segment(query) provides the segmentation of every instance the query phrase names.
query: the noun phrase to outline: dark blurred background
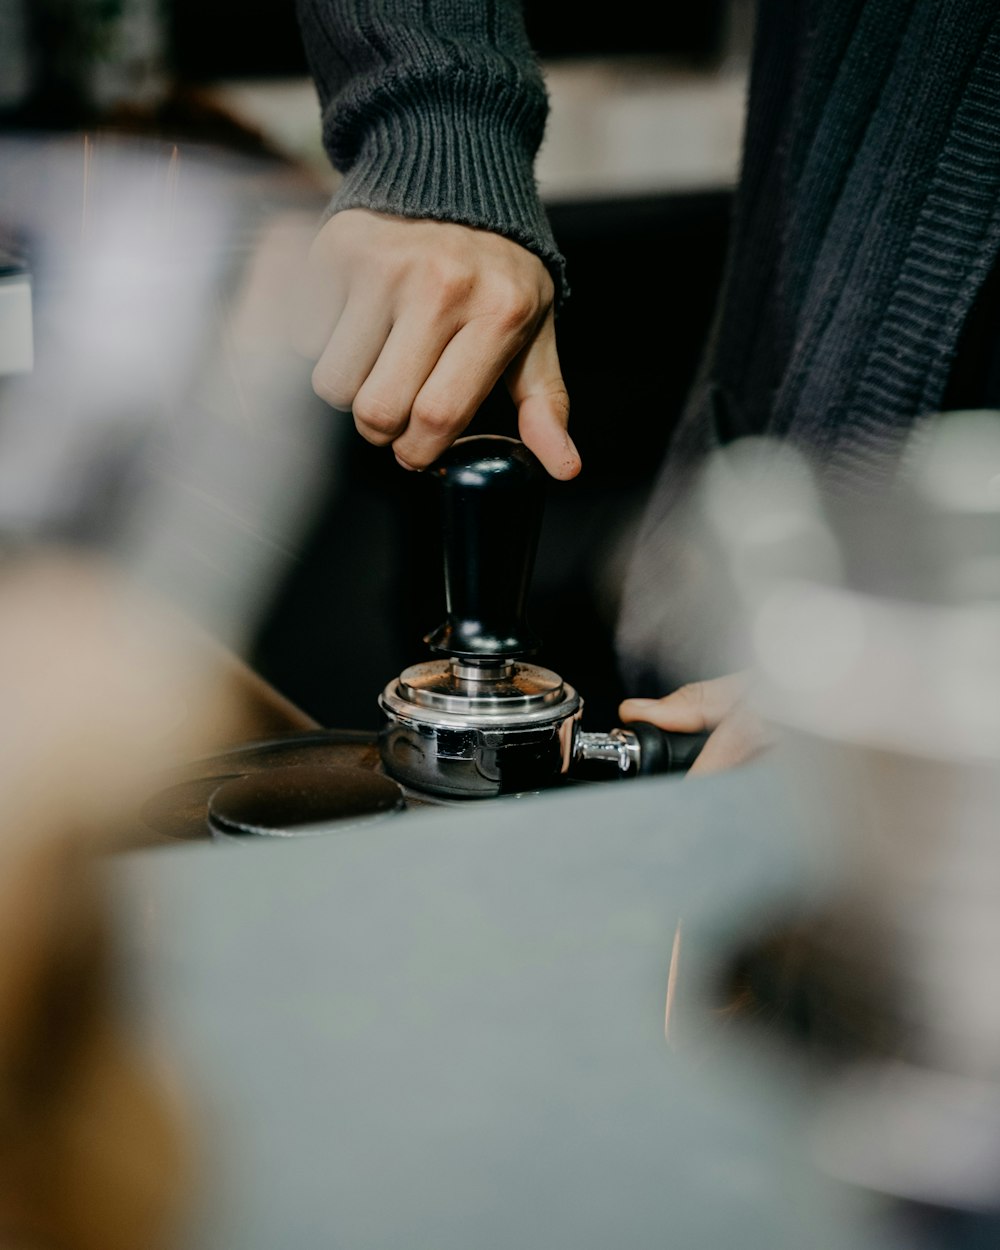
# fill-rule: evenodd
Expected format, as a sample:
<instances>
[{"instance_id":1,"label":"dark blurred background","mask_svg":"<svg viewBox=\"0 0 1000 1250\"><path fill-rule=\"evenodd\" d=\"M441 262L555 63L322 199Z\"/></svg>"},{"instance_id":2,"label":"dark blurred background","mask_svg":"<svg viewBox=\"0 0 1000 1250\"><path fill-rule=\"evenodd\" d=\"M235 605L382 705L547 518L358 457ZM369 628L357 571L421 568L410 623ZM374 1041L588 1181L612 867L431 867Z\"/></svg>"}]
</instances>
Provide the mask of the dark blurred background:
<instances>
[{"instance_id":1,"label":"dark blurred background","mask_svg":"<svg viewBox=\"0 0 1000 1250\"><path fill-rule=\"evenodd\" d=\"M691 62L711 63L720 54L726 35L727 0L704 0L696 6L652 5L645 0L628 0L615 6L614 21L609 23L607 10L556 0L526 0L524 8L529 34L538 54L546 59L627 55L673 55ZM287 0L216 0L211 6L214 22L206 24L206 4L197 0L171 0L170 17L172 60L179 73L188 79L215 79L221 76L284 75L305 72L305 64L295 22L294 5Z\"/></svg>"},{"instance_id":2,"label":"dark blurred background","mask_svg":"<svg viewBox=\"0 0 1000 1250\"><path fill-rule=\"evenodd\" d=\"M585 467L576 482L551 485L531 597L531 619L544 641L539 659L573 682L584 696L592 728L608 728L624 693L620 680L611 646L617 587L631 534L689 385L707 329L722 269L732 182L668 176L616 186L615 181L546 195L555 235L565 254L573 294L558 323L560 354L572 401L572 427ZM0 113L7 129L56 131L104 128L255 153L280 169L295 161L252 121L227 106L219 85L306 81L305 62L291 0L0 0ZM275 686L327 726L376 728L378 691L403 667L426 657L421 638L442 616L441 558L428 479L400 471L390 453L343 433L343 416L330 414L331 487L256 630L248 658ZM648 91L662 93L738 74L746 49L746 0L708 0L697 6L653 6L633 0L617 5L612 25L601 11L551 0L527 0L526 15L533 45L550 68L611 66L627 85L630 64L641 65ZM516 434L510 402L498 391L476 418L472 430ZM306 184L321 203L322 177Z\"/></svg>"}]
</instances>

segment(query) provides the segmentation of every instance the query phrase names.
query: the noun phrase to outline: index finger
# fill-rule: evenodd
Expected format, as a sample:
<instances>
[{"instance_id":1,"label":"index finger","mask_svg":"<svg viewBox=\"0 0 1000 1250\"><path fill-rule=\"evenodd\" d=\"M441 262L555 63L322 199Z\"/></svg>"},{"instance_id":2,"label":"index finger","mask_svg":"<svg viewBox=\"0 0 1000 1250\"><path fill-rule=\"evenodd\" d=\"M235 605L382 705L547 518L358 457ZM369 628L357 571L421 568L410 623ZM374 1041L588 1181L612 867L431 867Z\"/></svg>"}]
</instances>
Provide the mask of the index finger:
<instances>
[{"instance_id":1,"label":"index finger","mask_svg":"<svg viewBox=\"0 0 1000 1250\"><path fill-rule=\"evenodd\" d=\"M536 456L550 475L560 480L567 480L576 476L581 468L580 455L568 432L570 401L558 358L553 315L550 310L529 343L519 352L506 371L505 378L508 391L518 410L518 426L522 441Z\"/></svg>"}]
</instances>

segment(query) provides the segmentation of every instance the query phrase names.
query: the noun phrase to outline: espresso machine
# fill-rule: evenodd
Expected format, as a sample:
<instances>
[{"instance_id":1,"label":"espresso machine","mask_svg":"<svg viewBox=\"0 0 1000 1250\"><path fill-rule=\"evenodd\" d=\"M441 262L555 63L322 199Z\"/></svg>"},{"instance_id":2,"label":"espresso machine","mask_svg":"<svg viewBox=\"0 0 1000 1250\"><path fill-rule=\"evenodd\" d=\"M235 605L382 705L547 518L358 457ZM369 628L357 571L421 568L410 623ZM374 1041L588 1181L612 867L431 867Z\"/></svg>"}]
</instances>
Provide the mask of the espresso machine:
<instances>
[{"instance_id":1,"label":"espresso machine","mask_svg":"<svg viewBox=\"0 0 1000 1250\"><path fill-rule=\"evenodd\" d=\"M321 728L248 743L185 769L142 807L141 821L157 837L245 839L319 834L429 804L464 805L471 801L522 795L557 787L687 770L708 735L669 733L645 722L598 732L583 729L584 699L556 672L530 662L540 643L527 621L526 607L543 515L547 476L532 452L521 441L500 435L474 435L457 440L426 472L438 496L447 617L424 638L430 654L389 681L377 698L384 720L376 734Z\"/></svg>"}]
</instances>

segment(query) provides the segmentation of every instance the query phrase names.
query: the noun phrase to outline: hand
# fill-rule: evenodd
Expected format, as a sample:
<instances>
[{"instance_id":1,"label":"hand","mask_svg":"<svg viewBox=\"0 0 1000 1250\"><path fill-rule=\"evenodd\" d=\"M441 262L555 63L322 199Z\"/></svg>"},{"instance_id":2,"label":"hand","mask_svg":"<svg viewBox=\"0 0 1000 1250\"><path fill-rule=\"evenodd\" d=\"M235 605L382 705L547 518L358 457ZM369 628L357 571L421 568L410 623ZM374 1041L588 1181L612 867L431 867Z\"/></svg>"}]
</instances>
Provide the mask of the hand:
<instances>
[{"instance_id":1,"label":"hand","mask_svg":"<svg viewBox=\"0 0 1000 1250\"><path fill-rule=\"evenodd\" d=\"M622 721L646 721L668 731L692 733L712 730L710 736L689 770L688 775L708 774L725 770L751 760L773 742L773 734L744 701L748 680L745 674L737 673L710 680L688 684L659 699L629 698L620 705L619 714Z\"/></svg>"},{"instance_id":2,"label":"hand","mask_svg":"<svg viewBox=\"0 0 1000 1250\"><path fill-rule=\"evenodd\" d=\"M320 230L310 251L305 298L297 341L300 352L316 361L312 386L332 407L353 413L358 432L374 445L391 445L398 461L406 468L426 468L459 436L502 376L517 409L520 436L554 478L570 479L580 471L580 457L567 432L569 402L557 355L553 311L554 282L543 263L531 252L504 237L462 225L397 217L355 208L335 214Z\"/></svg>"}]
</instances>

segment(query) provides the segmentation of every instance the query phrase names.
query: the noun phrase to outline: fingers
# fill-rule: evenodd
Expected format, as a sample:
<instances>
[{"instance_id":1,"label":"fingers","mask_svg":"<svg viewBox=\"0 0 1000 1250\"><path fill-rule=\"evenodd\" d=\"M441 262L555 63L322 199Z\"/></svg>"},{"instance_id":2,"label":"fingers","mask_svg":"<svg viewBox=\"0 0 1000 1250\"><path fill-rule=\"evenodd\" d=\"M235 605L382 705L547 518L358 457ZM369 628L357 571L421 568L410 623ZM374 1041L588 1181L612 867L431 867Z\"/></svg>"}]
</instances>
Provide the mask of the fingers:
<instances>
[{"instance_id":1,"label":"fingers","mask_svg":"<svg viewBox=\"0 0 1000 1250\"><path fill-rule=\"evenodd\" d=\"M348 298L350 288L348 264L333 251L329 235L331 223L327 225L314 240L298 276L297 295L289 315L289 332L292 345L297 352L307 359L318 361L342 314Z\"/></svg>"},{"instance_id":2,"label":"fingers","mask_svg":"<svg viewBox=\"0 0 1000 1250\"><path fill-rule=\"evenodd\" d=\"M691 733L713 730L688 772L689 776L705 775L723 771L749 761L774 742L774 732L742 701L748 685L748 674L735 673L718 678L688 684L659 699L627 699L620 705L619 714L623 722L642 720L668 731Z\"/></svg>"},{"instance_id":3,"label":"fingers","mask_svg":"<svg viewBox=\"0 0 1000 1250\"><path fill-rule=\"evenodd\" d=\"M357 294L352 293L313 371L312 382L315 393L333 407L342 411L351 411L357 395L383 350L391 328L391 312L373 293Z\"/></svg>"},{"instance_id":4,"label":"fingers","mask_svg":"<svg viewBox=\"0 0 1000 1250\"><path fill-rule=\"evenodd\" d=\"M550 475L559 480L567 480L576 476L581 468L580 456L568 432L569 398L558 360L553 316L550 310L544 319L538 331L516 358L506 373L506 385L518 411L518 425L522 440L534 453Z\"/></svg>"},{"instance_id":5,"label":"fingers","mask_svg":"<svg viewBox=\"0 0 1000 1250\"><path fill-rule=\"evenodd\" d=\"M713 679L688 684L659 699L629 698L620 705L619 716L623 721L644 720L663 729L683 732L698 732L715 728L730 711L745 692L747 681L746 674L736 673Z\"/></svg>"},{"instance_id":6,"label":"fingers","mask_svg":"<svg viewBox=\"0 0 1000 1250\"><path fill-rule=\"evenodd\" d=\"M552 317L553 281L540 258L503 236L450 223L397 218L364 210L348 210L334 216L321 230L310 253L311 274L305 285L305 329L296 333L303 347L317 347L313 384L318 395L335 408L352 411L360 433L373 444L389 444L406 467L426 468L460 435L504 373L518 411L521 436L551 475L567 479L579 472L580 458L567 432L569 406L556 352Z\"/></svg>"},{"instance_id":7,"label":"fingers","mask_svg":"<svg viewBox=\"0 0 1000 1250\"><path fill-rule=\"evenodd\" d=\"M352 408L356 426L365 439L378 445L394 443L412 423L418 397L427 380L428 370L433 373L454 331L454 322L431 319L408 312L392 327L376 360L372 362L366 377L362 378L354 397ZM394 447L398 458L404 459L398 447Z\"/></svg>"},{"instance_id":8,"label":"fingers","mask_svg":"<svg viewBox=\"0 0 1000 1250\"><path fill-rule=\"evenodd\" d=\"M525 326L493 317L480 317L465 323L445 346L413 401L405 430L392 445L397 458L413 468L426 468L461 434L484 401L507 365L524 342Z\"/></svg>"},{"instance_id":9,"label":"fingers","mask_svg":"<svg viewBox=\"0 0 1000 1250\"><path fill-rule=\"evenodd\" d=\"M688 771L688 776L708 775L727 770L750 761L774 742L773 732L752 712L744 705L739 704L729 713L723 717L704 745Z\"/></svg>"}]
</instances>

